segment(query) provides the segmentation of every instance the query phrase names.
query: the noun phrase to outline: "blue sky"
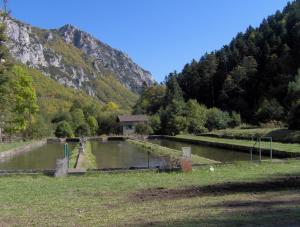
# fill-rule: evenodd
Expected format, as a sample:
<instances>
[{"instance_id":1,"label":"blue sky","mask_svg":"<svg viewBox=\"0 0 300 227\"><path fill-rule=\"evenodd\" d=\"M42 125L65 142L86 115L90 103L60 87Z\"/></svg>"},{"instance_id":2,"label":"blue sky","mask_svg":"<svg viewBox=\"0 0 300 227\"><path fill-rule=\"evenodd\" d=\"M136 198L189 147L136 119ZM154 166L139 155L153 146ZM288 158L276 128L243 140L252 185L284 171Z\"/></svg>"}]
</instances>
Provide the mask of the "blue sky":
<instances>
[{"instance_id":1,"label":"blue sky","mask_svg":"<svg viewBox=\"0 0 300 227\"><path fill-rule=\"evenodd\" d=\"M229 42L235 36L237 32L244 31L249 25L258 26L263 19L277 10L281 10L289 0L9 0L9 6L15 18L42 28L56 28L66 24L72 24L81 29L90 33L95 37L108 44L127 53L135 62L152 73L156 81L162 81L167 74L175 70L180 71L184 65L194 58L199 59L204 53L218 49Z\"/></svg>"}]
</instances>

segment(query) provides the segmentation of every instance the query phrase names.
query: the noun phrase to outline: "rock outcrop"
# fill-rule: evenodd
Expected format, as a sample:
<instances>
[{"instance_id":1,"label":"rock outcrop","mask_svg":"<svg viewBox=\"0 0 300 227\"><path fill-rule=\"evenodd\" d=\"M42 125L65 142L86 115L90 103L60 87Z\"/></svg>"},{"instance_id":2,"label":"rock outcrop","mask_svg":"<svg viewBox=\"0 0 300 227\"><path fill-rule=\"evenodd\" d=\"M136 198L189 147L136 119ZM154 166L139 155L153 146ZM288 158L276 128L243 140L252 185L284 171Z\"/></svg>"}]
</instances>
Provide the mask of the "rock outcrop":
<instances>
[{"instance_id":1,"label":"rock outcrop","mask_svg":"<svg viewBox=\"0 0 300 227\"><path fill-rule=\"evenodd\" d=\"M133 92L138 93L144 83L151 85L154 81L151 74L137 65L124 53L109 46L98 40L91 35L78 29L71 25L66 25L58 29L45 30L34 27L11 18L6 19L6 31L8 38L7 45L12 56L24 64L42 71L46 75L67 86L83 90L93 96L97 95L96 81L109 74Z\"/></svg>"}]
</instances>

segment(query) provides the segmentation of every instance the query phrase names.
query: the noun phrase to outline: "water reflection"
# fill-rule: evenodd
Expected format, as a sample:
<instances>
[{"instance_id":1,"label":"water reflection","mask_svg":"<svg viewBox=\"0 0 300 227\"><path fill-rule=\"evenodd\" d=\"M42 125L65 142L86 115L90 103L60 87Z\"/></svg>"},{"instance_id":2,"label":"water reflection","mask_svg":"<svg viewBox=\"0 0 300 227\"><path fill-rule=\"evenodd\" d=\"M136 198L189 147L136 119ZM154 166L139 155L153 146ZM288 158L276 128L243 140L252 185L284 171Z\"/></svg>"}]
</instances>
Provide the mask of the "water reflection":
<instances>
[{"instance_id":1,"label":"water reflection","mask_svg":"<svg viewBox=\"0 0 300 227\"><path fill-rule=\"evenodd\" d=\"M103 143L96 141L92 141L92 150L94 155L96 156L97 168L118 168L141 167L148 167L148 153L142 149L132 144L130 144L124 141L110 141ZM149 163L150 167L157 166L161 165L161 158L154 156L150 154L149 159Z\"/></svg>"},{"instance_id":2,"label":"water reflection","mask_svg":"<svg viewBox=\"0 0 300 227\"><path fill-rule=\"evenodd\" d=\"M62 158L64 153L63 150L65 145L61 144L47 144L41 147L37 148L36 148L31 151L27 152L14 156L7 160L2 162L0 162L0 169L17 169L22 170L22 169L26 170L31 169L55 169L56 161L58 158ZM71 150L73 146L73 144L69 144L70 148Z\"/></svg>"},{"instance_id":3,"label":"water reflection","mask_svg":"<svg viewBox=\"0 0 300 227\"><path fill-rule=\"evenodd\" d=\"M181 150L182 147L190 146L193 154L196 154L203 157L222 162L244 161L246 161L250 160L250 153L241 152L228 150L229 149L223 149L205 146L192 144L183 142L179 142L171 140L163 139L155 139L148 141L150 142L174 149ZM254 160L258 160L260 156L256 155L252 155Z\"/></svg>"}]
</instances>

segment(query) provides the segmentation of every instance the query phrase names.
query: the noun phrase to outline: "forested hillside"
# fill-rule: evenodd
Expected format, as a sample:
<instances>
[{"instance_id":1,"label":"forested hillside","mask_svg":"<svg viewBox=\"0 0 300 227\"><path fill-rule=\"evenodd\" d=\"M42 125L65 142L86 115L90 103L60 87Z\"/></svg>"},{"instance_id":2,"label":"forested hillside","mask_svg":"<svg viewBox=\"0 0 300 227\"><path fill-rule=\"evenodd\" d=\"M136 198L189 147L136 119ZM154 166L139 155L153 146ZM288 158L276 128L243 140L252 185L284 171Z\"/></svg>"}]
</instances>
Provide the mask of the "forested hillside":
<instances>
[{"instance_id":1,"label":"forested hillside","mask_svg":"<svg viewBox=\"0 0 300 227\"><path fill-rule=\"evenodd\" d=\"M300 129L300 102L300 49L300 0L287 4L282 12L278 11L273 15L263 20L259 28L248 27L244 33L240 32L230 43L219 50L206 54L198 61L193 59L190 64L186 64L181 72L173 72L167 76L163 85L166 89L159 89L157 85L146 88L135 107L135 113L146 113L152 115L152 128L158 128L157 133L176 134L185 131L192 133L201 133L208 129L232 127L239 125L241 121L257 125L270 123L276 126L282 126L287 125L291 128Z\"/></svg>"},{"instance_id":2,"label":"forested hillside","mask_svg":"<svg viewBox=\"0 0 300 227\"><path fill-rule=\"evenodd\" d=\"M264 20L258 28L248 27L245 33L239 33L230 43L219 50L205 55L198 61L194 60L190 63L186 64L182 72L175 74L184 96L185 100L194 99L208 107L216 106L224 110L240 112L243 118L248 121L254 121L283 120L296 98L289 91L289 83L295 80L300 64L300 1L298 0L287 5L282 12L278 11L273 15ZM262 113L262 110L270 105L275 111L268 113Z\"/></svg>"}]
</instances>

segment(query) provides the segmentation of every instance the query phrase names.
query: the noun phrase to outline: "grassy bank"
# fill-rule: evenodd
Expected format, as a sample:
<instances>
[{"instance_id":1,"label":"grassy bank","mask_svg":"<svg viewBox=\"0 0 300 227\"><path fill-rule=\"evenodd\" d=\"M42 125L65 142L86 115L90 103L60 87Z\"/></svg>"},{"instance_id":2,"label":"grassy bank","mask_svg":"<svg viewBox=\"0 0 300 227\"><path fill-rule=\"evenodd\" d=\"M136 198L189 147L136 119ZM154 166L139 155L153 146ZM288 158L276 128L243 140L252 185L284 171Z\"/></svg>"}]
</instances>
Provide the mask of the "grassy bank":
<instances>
[{"instance_id":1,"label":"grassy bank","mask_svg":"<svg viewBox=\"0 0 300 227\"><path fill-rule=\"evenodd\" d=\"M76 166L77 159L79 150L79 142L70 152L69 167L70 168L75 168Z\"/></svg>"},{"instance_id":2,"label":"grassy bank","mask_svg":"<svg viewBox=\"0 0 300 227\"><path fill-rule=\"evenodd\" d=\"M25 145L27 145L35 141L24 141L26 142L20 141L20 142L4 143L0 143L0 152L2 152L10 150L21 147Z\"/></svg>"},{"instance_id":3,"label":"grassy bank","mask_svg":"<svg viewBox=\"0 0 300 227\"><path fill-rule=\"evenodd\" d=\"M93 169L97 168L96 159L92 152L91 142L88 141L87 143L86 141L84 153L82 155L83 157L82 162L78 163L78 168L89 169Z\"/></svg>"},{"instance_id":4,"label":"grassy bank","mask_svg":"<svg viewBox=\"0 0 300 227\"><path fill-rule=\"evenodd\" d=\"M91 142L89 141L88 140L85 144L85 148L84 153L81 154L82 157L79 159L78 160L79 149L79 143L75 146L71 152L71 154L69 162L69 166L70 168L89 169L93 169L97 168L96 159L92 152ZM78 161L78 163L77 164L77 159Z\"/></svg>"},{"instance_id":5,"label":"grassy bank","mask_svg":"<svg viewBox=\"0 0 300 227\"><path fill-rule=\"evenodd\" d=\"M169 158L173 161L181 160L180 159L182 155L182 152L178 150L172 149L165 147L161 146L157 144L150 143L145 141L135 140L128 139L127 141L130 143L134 144L143 148L144 149L157 156L166 156L171 157ZM209 159L195 155L192 154L192 159L191 159L193 164L210 164L219 163L219 162Z\"/></svg>"},{"instance_id":6,"label":"grassy bank","mask_svg":"<svg viewBox=\"0 0 300 227\"><path fill-rule=\"evenodd\" d=\"M232 129L217 130L204 134L204 135L212 137L230 138L233 139L246 139L251 140L252 137L272 137L273 141L288 143L300 143L300 131L293 130L289 130L284 128L257 128L243 129L236 128Z\"/></svg>"},{"instance_id":7,"label":"grassy bank","mask_svg":"<svg viewBox=\"0 0 300 227\"><path fill-rule=\"evenodd\" d=\"M134 172L109 174L101 173L79 176L73 176L60 179L43 176L20 176L0 177L0 206L1 210L0 221L0 226L100 226L146 226L151 225L158 226L238 226L242 225L295 226L300 225L300 186L299 182L300 172L299 162L291 161L282 163L245 163L215 166L215 171L210 171L208 167L201 167L188 174L178 173Z\"/></svg>"},{"instance_id":8,"label":"grassy bank","mask_svg":"<svg viewBox=\"0 0 300 227\"><path fill-rule=\"evenodd\" d=\"M205 136L183 135L178 135L174 137L173 138L178 139L182 141L190 142L194 142L197 143L197 142L209 145L227 148L236 149L243 149L246 151L250 151L251 147L253 147L254 143L253 141L249 140L232 139L222 138L209 137ZM277 150L278 155L282 154L283 155L286 153L287 156L299 156L300 154L300 144L291 144L285 143L273 142L272 145L273 151L275 154ZM265 150L266 154L269 154L269 146L270 146L269 142L262 142L261 147ZM166 137L171 139L173 137ZM258 148L258 145L256 145L256 148Z\"/></svg>"}]
</instances>

